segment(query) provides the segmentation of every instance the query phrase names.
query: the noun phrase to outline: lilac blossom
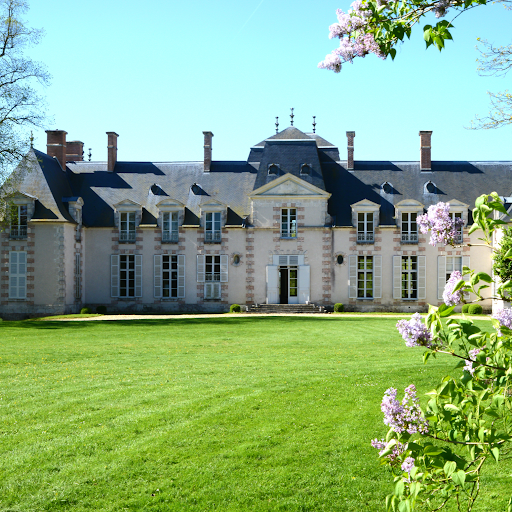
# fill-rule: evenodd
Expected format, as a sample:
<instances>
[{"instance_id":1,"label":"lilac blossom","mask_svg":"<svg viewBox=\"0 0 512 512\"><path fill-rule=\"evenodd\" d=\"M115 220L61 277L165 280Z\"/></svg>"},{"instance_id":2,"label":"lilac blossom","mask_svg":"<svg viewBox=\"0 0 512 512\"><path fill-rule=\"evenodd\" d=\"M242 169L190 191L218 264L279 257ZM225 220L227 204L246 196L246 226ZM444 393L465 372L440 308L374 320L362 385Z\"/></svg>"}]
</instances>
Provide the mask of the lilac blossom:
<instances>
[{"instance_id":1,"label":"lilac blossom","mask_svg":"<svg viewBox=\"0 0 512 512\"><path fill-rule=\"evenodd\" d=\"M396 325L399 332L405 341L407 347L422 346L430 348L433 346L431 333L423 323L419 313L415 313L409 321L403 320L398 321Z\"/></svg>"},{"instance_id":2,"label":"lilac blossom","mask_svg":"<svg viewBox=\"0 0 512 512\"><path fill-rule=\"evenodd\" d=\"M458 281L462 280L462 275L460 271L455 270L451 273L450 277L445 286L443 294L443 300L446 305L450 306L454 306L460 304L464 301L464 295L468 294L461 289L454 292L454 289Z\"/></svg>"},{"instance_id":3,"label":"lilac blossom","mask_svg":"<svg viewBox=\"0 0 512 512\"><path fill-rule=\"evenodd\" d=\"M508 308L506 309L502 309L493 314L492 317L497 320L498 320L501 325L509 329L512 329L512 308ZM502 333L499 329L498 332L499 336L502 336Z\"/></svg>"},{"instance_id":4,"label":"lilac blossom","mask_svg":"<svg viewBox=\"0 0 512 512\"><path fill-rule=\"evenodd\" d=\"M431 234L429 243L434 246L438 244L447 245L455 245L458 236L463 225L463 219L456 217L452 219L449 214L450 207L449 203L440 202L436 205L432 205L428 208L427 213L417 217L417 223L421 232L425 234L430 230Z\"/></svg>"},{"instance_id":5,"label":"lilac blossom","mask_svg":"<svg viewBox=\"0 0 512 512\"><path fill-rule=\"evenodd\" d=\"M401 433L405 431L410 434L419 433L423 434L428 432L428 421L424 419L416 393L415 385L410 385L405 390L405 394L401 404L397 399L397 390L391 387L386 391L381 404L381 409L384 414L384 424L388 425L397 433Z\"/></svg>"},{"instance_id":6,"label":"lilac blossom","mask_svg":"<svg viewBox=\"0 0 512 512\"><path fill-rule=\"evenodd\" d=\"M465 361L466 364L463 369L464 370L468 372L473 376L475 371L475 367L473 367L473 364L476 360L477 355L480 353L481 349L479 348L474 348L476 349L471 349L468 354L470 359Z\"/></svg>"},{"instance_id":7,"label":"lilac blossom","mask_svg":"<svg viewBox=\"0 0 512 512\"><path fill-rule=\"evenodd\" d=\"M401 469L405 472L409 473L409 476L411 471L414 466L415 460L413 457L407 457L404 461L401 466Z\"/></svg>"},{"instance_id":8,"label":"lilac blossom","mask_svg":"<svg viewBox=\"0 0 512 512\"><path fill-rule=\"evenodd\" d=\"M395 463L400 456L404 453L408 446L397 441L395 445L392 448L392 452L386 456L391 464ZM379 457L386 449L387 444L384 439L381 440L375 439L371 441L371 446L379 450Z\"/></svg>"}]
</instances>

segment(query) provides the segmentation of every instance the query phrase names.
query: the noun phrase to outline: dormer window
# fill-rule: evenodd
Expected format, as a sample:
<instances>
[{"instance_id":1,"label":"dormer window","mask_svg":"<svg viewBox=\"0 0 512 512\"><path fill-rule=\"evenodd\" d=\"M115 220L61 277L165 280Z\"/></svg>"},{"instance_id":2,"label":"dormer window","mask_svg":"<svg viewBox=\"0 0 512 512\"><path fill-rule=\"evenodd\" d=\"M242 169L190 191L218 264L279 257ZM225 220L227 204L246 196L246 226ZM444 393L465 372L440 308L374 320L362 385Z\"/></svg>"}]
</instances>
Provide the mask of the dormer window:
<instances>
[{"instance_id":1,"label":"dormer window","mask_svg":"<svg viewBox=\"0 0 512 512\"><path fill-rule=\"evenodd\" d=\"M205 215L205 243L221 243L221 212L207 212Z\"/></svg>"},{"instance_id":2,"label":"dormer window","mask_svg":"<svg viewBox=\"0 0 512 512\"><path fill-rule=\"evenodd\" d=\"M178 221L179 217L177 211L173 212L164 212L162 215L162 242L169 243L177 243L179 239L179 223Z\"/></svg>"},{"instance_id":3,"label":"dormer window","mask_svg":"<svg viewBox=\"0 0 512 512\"><path fill-rule=\"evenodd\" d=\"M27 239L27 231L28 209L27 205L12 205L10 212L10 238L17 239Z\"/></svg>"},{"instance_id":4,"label":"dormer window","mask_svg":"<svg viewBox=\"0 0 512 512\"><path fill-rule=\"evenodd\" d=\"M120 212L120 223L119 221L120 229L120 238L119 236L121 242L136 242L135 216L135 212Z\"/></svg>"},{"instance_id":5,"label":"dormer window","mask_svg":"<svg viewBox=\"0 0 512 512\"><path fill-rule=\"evenodd\" d=\"M455 219L461 219L462 221L459 220L455 225L456 229L456 234L454 238L454 242L457 244L462 244L463 242L463 227L464 225L463 216L462 212L449 212L450 219L455 223Z\"/></svg>"},{"instance_id":6,"label":"dormer window","mask_svg":"<svg viewBox=\"0 0 512 512\"><path fill-rule=\"evenodd\" d=\"M272 175L277 176L279 173L279 167L278 165L273 163L268 166L268 175Z\"/></svg>"},{"instance_id":7,"label":"dormer window","mask_svg":"<svg viewBox=\"0 0 512 512\"><path fill-rule=\"evenodd\" d=\"M417 212L401 212L401 243L418 243L418 232L416 220L417 216Z\"/></svg>"},{"instance_id":8,"label":"dormer window","mask_svg":"<svg viewBox=\"0 0 512 512\"><path fill-rule=\"evenodd\" d=\"M425 188L424 192L427 193L433 194L436 193L437 188L435 184L432 182L430 181L425 184Z\"/></svg>"},{"instance_id":9,"label":"dormer window","mask_svg":"<svg viewBox=\"0 0 512 512\"><path fill-rule=\"evenodd\" d=\"M357 242L362 243L372 243L374 240L374 216L373 212L358 212L357 233Z\"/></svg>"},{"instance_id":10,"label":"dormer window","mask_svg":"<svg viewBox=\"0 0 512 512\"><path fill-rule=\"evenodd\" d=\"M388 182L384 182L382 186L382 189L385 194L391 194L393 190L393 189L392 185Z\"/></svg>"},{"instance_id":11,"label":"dormer window","mask_svg":"<svg viewBox=\"0 0 512 512\"><path fill-rule=\"evenodd\" d=\"M309 164L302 164L300 170L300 175L310 175L311 173L311 165Z\"/></svg>"}]
</instances>

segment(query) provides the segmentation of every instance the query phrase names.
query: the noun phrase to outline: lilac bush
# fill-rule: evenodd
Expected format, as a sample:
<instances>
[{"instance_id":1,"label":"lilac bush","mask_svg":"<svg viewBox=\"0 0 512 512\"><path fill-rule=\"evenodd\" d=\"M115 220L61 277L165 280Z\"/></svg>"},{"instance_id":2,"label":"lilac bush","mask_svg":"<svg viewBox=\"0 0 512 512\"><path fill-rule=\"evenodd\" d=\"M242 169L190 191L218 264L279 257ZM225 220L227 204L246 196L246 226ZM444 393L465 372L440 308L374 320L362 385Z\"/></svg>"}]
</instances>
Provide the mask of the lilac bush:
<instances>
[{"instance_id":1,"label":"lilac bush","mask_svg":"<svg viewBox=\"0 0 512 512\"><path fill-rule=\"evenodd\" d=\"M397 390L391 387L386 391L381 404L381 409L384 414L384 424L388 425L394 432L399 433L406 432L411 434L428 432L428 421L424 419L416 393L415 385L410 385L405 390L404 398L401 403L397 400Z\"/></svg>"},{"instance_id":2,"label":"lilac bush","mask_svg":"<svg viewBox=\"0 0 512 512\"><path fill-rule=\"evenodd\" d=\"M426 214L417 216L417 224L421 232L425 234L431 231L430 244L434 246L439 244L446 245L455 245L458 232L463 224L463 219L457 217L453 219L449 216L450 211L450 207L449 203L440 202L435 205L431 205L428 209Z\"/></svg>"},{"instance_id":3,"label":"lilac bush","mask_svg":"<svg viewBox=\"0 0 512 512\"><path fill-rule=\"evenodd\" d=\"M464 290L460 289L454 292L453 290L458 282L462 279L462 275L460 271L455 270L451 273L450 277L445 286L443 293L443 299L444 303L448 306L454 306L463 303L465 298L465 294Z\"/></svg>"}]
</instances>

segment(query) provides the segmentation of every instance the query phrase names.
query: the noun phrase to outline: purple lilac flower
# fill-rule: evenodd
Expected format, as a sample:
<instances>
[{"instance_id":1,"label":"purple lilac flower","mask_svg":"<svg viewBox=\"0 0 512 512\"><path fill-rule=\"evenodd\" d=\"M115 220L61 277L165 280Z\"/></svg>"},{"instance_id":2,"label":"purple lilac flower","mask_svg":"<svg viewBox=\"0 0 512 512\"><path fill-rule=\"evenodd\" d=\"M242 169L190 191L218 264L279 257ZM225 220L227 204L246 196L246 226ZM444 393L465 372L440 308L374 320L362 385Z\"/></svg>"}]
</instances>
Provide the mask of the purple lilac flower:
<instances>
[{"instance_id":1,"label":"purple lilac flower","mask_svg":"<svg viewBox=\"0 0 512 512\"><path fill-rule=\"evenodd\" d=\"M501 325L508 328L508 329L512 329L512 308L508 308L506 309L502 309L498 311L494 314L491 316L495 319L498 320ZM499 336L503 336L500 330L498 330L498 331Z\"/></svg>"},{"instance_id":2,"label":"purple lilac flower","mask_svg":"<svg viewBox=\"0 0 512 512\"><path fill-rule=\"evenodd\" d=\"M409 321L403 320L398 321L396 325L399 332L405 341L407 347L422 346L430 348L433 346L431 333L423 323L420 313L415 313Z\"/></svg>"},{"instance_id":3,"label":"purple lilac flower","mask_svg":"<svg viewBox=\"0 0 512 512\"><path fill-rule=\"evenodd\" d=\"M462 275L460 271L456 270L451 273L450 277L445 286L443 294L443 300L446 305L452 306L460 304L464 301L464 295L468 294L461 289L460 289L453 293L456 283L462 279Z\"/></svg>"},{"instance_id":4,"label":"purple lilac flower","mask_svg":"<svg viewBox=\"0 0 512 512\"><path fill-rule=\"evenodd\" d=\"M476 360L477 355L480 353L481 349L479 348L474 348L476 349L471 349L468 353L470 359L469 360L465 360L466 364L463 369L464 370L468 372L473 376L475 371L475 366L474 368L473 364Z\"/></svg>"},{"instance_id":5,"label":"purple lilac flower","mask_svg":"<svg viewBox=\"0 0 512 512\"><path fill-rule=\"evenodd\" d=\"M405 394L401 404L396 398L397 390L391 387L386 391L381 404L381 409L384 414L384 423L392 428L395 432L400 433L405 431L409 434L420 433L424 434L428 432L428 421L424 419L416 393L415 385L410 385L405 390Z\"/></svg>"},{"instance_id":6,"label":"purple lilac flower","mask_svg":"<svg viewBox=\"0 0 512 512\"><path fill-rule=\"evenodd\" d=\"M458 232L463 224L463 219L457 217L453 219L449 216L450 207L449 203L440 202L436 205L432 205L428 208L427 213L417 217L417 223L422 233L426 233L430 230L431 234L429 243L434 246L438 244L447 245L455 245L455 240L458 236Z\"/></svg>"},{"instance_id":7,"label":"purple lilac flower","mask_svg":"<svg viewBox=\"0 0 512 512\"><path fill-rule=\"evenodd\" d=\"M413 457L407 457L404 461L401 466L402 471L409 473L409 476L411 471L414 466L415 460Z\"/></svg>"},{"instance_id":8,"label":"purple lilac flower","mask_svg":"<svg viewBox=\"0 0 512 512\"><path fill-rule=\"evenodd\" d=\"M398 458L404 453L408 446L397 441L393 447L391 453L386 456L391 464L395 463ZM375 448L379 450L379 457L384 452L387 444L384 439L381 440L375 439L371 441L371 445Z\"/></svg>"}]
</instances>

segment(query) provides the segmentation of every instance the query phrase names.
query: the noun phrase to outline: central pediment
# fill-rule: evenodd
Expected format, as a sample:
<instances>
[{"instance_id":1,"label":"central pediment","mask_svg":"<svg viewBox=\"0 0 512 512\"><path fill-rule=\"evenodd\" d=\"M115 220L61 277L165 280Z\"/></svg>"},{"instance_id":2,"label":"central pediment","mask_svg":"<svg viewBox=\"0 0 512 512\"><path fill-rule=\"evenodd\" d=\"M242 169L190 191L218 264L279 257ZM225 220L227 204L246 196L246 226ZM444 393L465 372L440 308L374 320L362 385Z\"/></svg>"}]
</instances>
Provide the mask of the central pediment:
<instances>
[{"instance_id":1,"label":"central pediment","mask_svg":"<svg viewBox=\"0 0 512 512\"><path fill-rule=\"evenodd\" d=\"M284 175L257 189L249 196L253 199L257 197L259 198L282 197L309 197L313 199L328 199L331 195L323 190L289 173Z\"/></svg>"}]
</instances>

